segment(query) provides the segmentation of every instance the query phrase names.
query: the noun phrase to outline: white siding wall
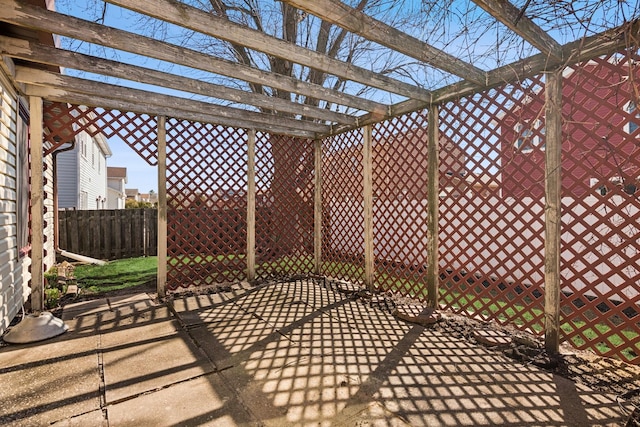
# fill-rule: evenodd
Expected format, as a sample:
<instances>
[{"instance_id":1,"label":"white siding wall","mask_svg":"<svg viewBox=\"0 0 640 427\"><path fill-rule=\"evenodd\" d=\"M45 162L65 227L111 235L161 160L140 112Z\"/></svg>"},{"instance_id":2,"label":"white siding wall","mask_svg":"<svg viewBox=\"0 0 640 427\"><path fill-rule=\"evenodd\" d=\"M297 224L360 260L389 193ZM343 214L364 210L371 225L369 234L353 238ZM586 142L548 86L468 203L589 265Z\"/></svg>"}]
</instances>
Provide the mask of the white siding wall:
<instances>
[{"instance_id":1,"label":"white siding wall","mask_svg":"<svg viewBox=\"0 0 640 427\"><path fill-rule=\"evenodd\" d=\"M76 147L72 150L59 154L57 159L58 191L58 205L60 209L67 209L72 208L93 210L107 208L106 200L107 192L106 157L95 140L86 133L82 132L76 138Z\"/></svg>"},{"instance_id":2,"label":"white siding wall","mask_svg":"<svg viewBox=\"0 0 640 427\"><path fill-rule=\"evenodd\" d=\"M91 210L100 209L107 206L97 202L98 199L102 200L106 198L107 194L106 161L104 156L94 139L84 132L77 136L78 145L84 144L85 149L81 148L78 167L80 173L79 182L80 196L78 202L82 208ZM86 201L86 206L82 206L84 201Z\"/></svg>"},{"instance_id":3,"label":"white siding wall","mask_svg":"<svg viewBox=\"0 0 640 427\"><path fill-rule=\"evenodd\" d=\"M29 270L30 260L27 256L20 257L17 239L18 223L27 219L17 217L17 169L17 135L18 105L16 95L1 69L0 71L0 216L0 334L4 332L10 322L20 309L21 305L27 298L29 293L28 282L30 278Z\"/></svg>"}]
</instances>

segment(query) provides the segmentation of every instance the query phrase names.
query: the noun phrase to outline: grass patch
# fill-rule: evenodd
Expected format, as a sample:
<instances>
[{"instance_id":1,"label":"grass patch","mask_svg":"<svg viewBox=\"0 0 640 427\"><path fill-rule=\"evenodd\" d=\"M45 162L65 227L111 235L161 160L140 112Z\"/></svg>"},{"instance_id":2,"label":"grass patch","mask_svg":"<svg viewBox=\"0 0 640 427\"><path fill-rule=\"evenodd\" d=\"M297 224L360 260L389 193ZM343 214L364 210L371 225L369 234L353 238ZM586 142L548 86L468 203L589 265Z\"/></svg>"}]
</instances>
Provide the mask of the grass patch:
<instances>
[{"instance_id":1,"label":"grass patch","mask_svg":"<svg viewBox=\"0 0 640 427\"><path fill-rule=\"evenodd\" d=\"M157 272L157 257L144 257L134 258L112 261L103 266L93 265L82 265L75 268L75 277L78 284L84 293L96 294L127 289L134 289L140 287L148 286L156 280Z\"/></svg>"}]
</instances>

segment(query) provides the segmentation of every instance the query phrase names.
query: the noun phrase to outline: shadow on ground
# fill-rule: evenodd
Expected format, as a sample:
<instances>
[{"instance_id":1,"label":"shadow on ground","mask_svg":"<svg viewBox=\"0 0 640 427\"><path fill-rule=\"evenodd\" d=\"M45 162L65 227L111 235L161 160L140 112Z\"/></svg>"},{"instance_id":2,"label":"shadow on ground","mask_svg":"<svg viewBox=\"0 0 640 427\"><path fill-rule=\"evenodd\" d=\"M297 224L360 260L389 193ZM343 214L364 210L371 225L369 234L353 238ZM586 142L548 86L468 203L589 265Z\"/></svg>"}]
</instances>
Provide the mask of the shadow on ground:
<instances>
[{"instance_id":1,"label":"shadow on ground","mask_svg":"<svg viewBox=\"0 0 640 427\"><path fill-rule=\"evenodd\" d=\"M63 316L71 330L63 336L37 344L0 347L0 425L52 425L167 426L212 425L219 426L254 425L277 426L298 425L379 426L478 426L482 425L567 426L619 425L623 420L614 396L600 393L536 367L521 364L460 338L396 319L389 312L355 301L323 281L301 280L251 288L238 286L221 293L185 296L158 304L146 294L124 295L66 305Z\"/></svg>"}]
</instances>

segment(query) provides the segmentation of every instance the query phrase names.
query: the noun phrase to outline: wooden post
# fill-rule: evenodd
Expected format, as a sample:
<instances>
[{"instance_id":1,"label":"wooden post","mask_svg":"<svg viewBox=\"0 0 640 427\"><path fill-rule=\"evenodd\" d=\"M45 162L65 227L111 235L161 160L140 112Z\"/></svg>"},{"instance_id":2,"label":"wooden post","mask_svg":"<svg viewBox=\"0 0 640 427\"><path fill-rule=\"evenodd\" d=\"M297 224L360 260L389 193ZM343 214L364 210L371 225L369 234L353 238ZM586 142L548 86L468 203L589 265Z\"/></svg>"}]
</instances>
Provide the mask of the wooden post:
<instances>
[{"instance_id":1,"label":"wooden post","mask_svg":"<svg viewBox=\"0 0 640 427\"><path fill-rule=\"evenodd\" d=\"M561 155L562 133L562 70L546 73L545 106L546 128L545 132L546 140L545 157L546 155L545 188L546 203L545 208L545 348L550 353L558 353L559 349L560 315L560 297L561 223Z\"/></svg>"},{"instance_id":2,"label":"wooden post","mask_svg":"<svg viewBox=\"0 0 640 427\"><path fill-rule=\"evenodd\" d=\"M158 262L157 275L157 292L159 297L166 297L167 269L167 204L166 181L167 156L166 133L166 118L163 116L158 116L158 127L157 133L158 141L158 209L157 258Z\"/></svg>"},{"instance_id":3,"label":"wooden post","mask_svg":"<svg viewBox=\"0 0 640 427\"><path fill-rule=\"evenodd\" d=\"M32 235L31 250L31 308L36 314L44 310L44 217L44 211L43 200L44 196L43 175L43 106L41 97L30 96L30 143L31 177L30 201L31 205L31 231Z\"/></svg>"},{"instance_id":4,"label":"wooden post","mask_svg":"<svg viewBox=\"0 0 640 427\"><path fill-rule=\"evenodd\" d=\"M427 195L428 199L427 214L428 239L427 246L428 255L427 260L427 303L430 308L438 308L439 286L439 269L438 265L439 245L439 109L438 105L433 104L429 107L428 116L428 188Z\"/></svg>"},{"instance_id":5,"label":"wooden post","mask_svg":"<svg viewBox=\"0 0 640 427\"><path fill-rule=\"evenodd\" d=\"M316 140L314 143L314 222L314 269L315 274L320 275L322 274L322 140Z\"/></svg>"},{"instance_id":6,"label":"wooden post","mask_svg":"<svg viewBox=\"0 0 640 427\"><path fill-rule=\"evenodd\" d=\"M372 128L370 124L363 128L364 132L363 157L363 184L364 206L364 236L365 276L365 285L369 290L373 290L374 280L374 268L375 270L374 257L373 226L373 208L372 181Z\"/></svg>"},{"instance_id":7,"label":"wooden post","mask_svg":"<svg viewBox=\"0 0 640 427\"><path fill-rule=\"evenodd\" d=\"M248 149L247 178L248 182L247 197L247 246L246 251L247 273L247 278L250 282L255 280L256 268L256 219L255 215L256 205L256 191L255 168L255 149L256 133L253 128L248 131Z\"/></svg>"}]
</instances>

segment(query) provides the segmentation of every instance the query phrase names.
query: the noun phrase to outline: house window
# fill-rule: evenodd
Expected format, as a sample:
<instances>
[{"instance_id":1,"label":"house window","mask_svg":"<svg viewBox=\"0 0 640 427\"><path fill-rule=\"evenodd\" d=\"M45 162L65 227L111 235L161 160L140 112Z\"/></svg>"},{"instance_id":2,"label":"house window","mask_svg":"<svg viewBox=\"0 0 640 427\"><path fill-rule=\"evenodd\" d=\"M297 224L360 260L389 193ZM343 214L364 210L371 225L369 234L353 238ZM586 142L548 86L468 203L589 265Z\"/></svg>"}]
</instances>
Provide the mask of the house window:
<instances>
[{"instance_id":1,"label":"house window","mask_svg":"<svg viewBox=\"0 0 640 427\"><path fill-rule=\"evenodd\" d=\"M88 192L84 191L81 191L80 196L79 205L79 209L82 210L87 210L88 208Z\"/></svg>"},{"instance_id":2,"label":"house window","mask_svg":"<svg viewBox=\"0 0 640 427\"><path fill-rule=\"evenodd\" d=\"M545 146L545 128L541 119L536 119L532 125L525 121L524 123L517 123L514 128L517 137L514 143L515 150L525 153L531 153L536 147L544 152Z\"/></svg>"},{"instance_id":3,"label":"house window","mask_svg":"<svg viewBox=\"0 0 640 427\"><path fill-rule=\"evenodd\" d=\"M80 145L80 151L83 158L87 158L87 145L85 137L84 139L84 134L80 134L78 137Z\"/></svg>"},{"instance_id":4,"label":"house window","mask_svg":"<svg viewBox=\"0 0 640 427\"><path fill-rule=\"evenodd\" d=\"M633 101L629 101L624 108L625 112L631 116L629 121L624 125L624 129L628 134L632 134L637 131L640 126L640 112L637 107L636 103Z\"/></svg>"}]
</instances>

